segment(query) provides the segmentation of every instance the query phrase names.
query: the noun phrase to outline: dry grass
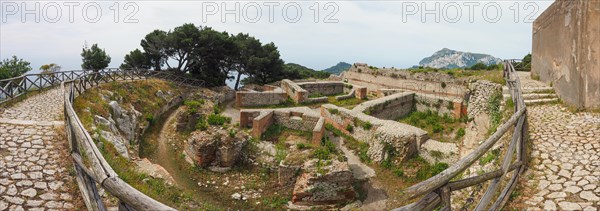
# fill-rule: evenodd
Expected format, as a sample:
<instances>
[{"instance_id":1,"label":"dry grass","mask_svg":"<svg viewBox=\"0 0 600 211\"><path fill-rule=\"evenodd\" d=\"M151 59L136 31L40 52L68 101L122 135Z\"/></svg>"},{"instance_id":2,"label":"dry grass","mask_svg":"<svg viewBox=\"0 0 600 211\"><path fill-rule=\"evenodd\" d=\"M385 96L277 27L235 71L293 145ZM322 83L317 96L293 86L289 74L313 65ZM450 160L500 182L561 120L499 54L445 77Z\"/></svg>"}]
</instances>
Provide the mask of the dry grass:
<instances>
[{"instance_id":1,"label":"dry grass","mask_svg":"<svg viewBox=\"0 0 600 211\"><path fill-rule=\"evenodd\" d=\"M61 160L58 162L64 167L68 170L60 173L55 178L69 178L63 174L67 174L74 179L77 176L73 164L72 156L68 153L70 148L67 137L65 133L65 127L62 125L54 127L56 134L55 140L63 140L59 142L56 142L62 150L58 150ZM73 197L71 202L76 210L81 210L85 209L85 205L81 197L80 191L76 181L75 180L71 180L63 184L66 186L66 191Z\"/></svg>"}]
</instances>

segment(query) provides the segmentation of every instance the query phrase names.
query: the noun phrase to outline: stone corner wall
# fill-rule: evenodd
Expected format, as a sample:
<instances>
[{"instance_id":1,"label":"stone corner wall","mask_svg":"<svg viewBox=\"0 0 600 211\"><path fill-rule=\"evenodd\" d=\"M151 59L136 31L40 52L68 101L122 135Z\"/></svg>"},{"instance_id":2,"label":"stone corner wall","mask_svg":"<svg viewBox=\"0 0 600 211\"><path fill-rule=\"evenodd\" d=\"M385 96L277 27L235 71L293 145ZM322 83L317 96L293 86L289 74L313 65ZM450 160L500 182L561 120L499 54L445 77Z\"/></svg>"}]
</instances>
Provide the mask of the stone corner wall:
<instances>
[{"instance_id":1,"label":"stone corner wall","mask_svg":"<svg viewBox=\"0 0 600 211\"><path fill-rule=\"evenodd\" d=\"M294 82L288 79L285 79L281 81L281 87L293 101L297 103L301 103L305 101L308 97L308 91L304 89Z\"/></svg>"},{"instance_id":2,"label":"stone corner wall","mask_svg":"<svg viewBox=\"0 0 600 211\"><path fill-rule=\"evenodd\" d=\"M398 122L389 120L382 120L354 110L350 110L330 104L321 105L321 116L325 117L325 122L331 125L337 129L353 137L359 141L366 142L369 146L367 154L374 162L382 162L388 155L384 149L386 145L392 146L401 160L406 160L414 156L417 152L418 143L423 142L428 139L427 132L415 127ZM372 126L368 129L360 125L356 125L355 122L369 122ZM347 125L353 125L353 131L346 130ZM335 110L337 112L330 112Z\"/></svg>"},{"instance_id":3,"label":"stone corner wall","mask_svg":"<svg viewBox=\"0 0 600 211\"><path fill-rule=\"evenodd\" d=\"M600 107L600 5L600 1L585 1L557 0L538 17L533 24L532 47L532 74L538 76L541 81L552 84L557 93L564 102L580 108L591 108Z\"/></svg>"},{"instance_id":4,"label":"stone corner wall","mask_svg":"<svg viewBox=\"0 0 600 211\"><path fill-rule=\"evenodd\" d=\"M315 113L309 107L295 107L293 108L269 109L242 109L240 112L240 128L251 127L253 137L260 138L267 128L273 124L278 124L291 129L304 131L308 131L313 133L311 142L319 144L324 134L323 124L324 126L324 118Z\"/></svg>"},{"instance_id":5,"label":"stone corner wall","mask_svg":"<svg viewBox=\"0 0 600 211\"><path fill-rule=\"evenodd\" d=\"M415 102L415 110L422 112L430 110L436 113L440 116L447 115L451 116L455 118L460 118L466 115L467 111L467 106L464 104L462 99L457 97L451 97L443 96L432 94L427 94L417 93L414 100Z\"/></svg>"},{"instance_id":6,"label":"stone corner wall","mask_svg":"<svg viewBox=\"0 0 600 211\"><path fill-rule=\"evenodd\" d=\"M400 117L404 116L408 114L413 111L414 98L415 94L411 92L406 92L404 93L399 93L384 97L362 103L356 106L353 110L358 112L363 113L382 119L394 120Z\"/></svg>"},{"instance_id":7,"label":"stone corner wall","mask_svg":"<svg viewBox=\"0 0 600 211\"><path fill-rule=\"evenodd\" d=\"M283 103L287 100L287 93L278 88L268 91L261 92L253 91L237 91L235 94L235 102L237 107L250 107L270 105L275 105Z\"/></svg>"},{"instance_id":8,"label":"stone corner wall","mask_svg":"<svg viewBox=\"0 0 600 211\"><path fill-rule=\"evenodd\" d=\"M488 106L490 98L496 93L502 93L502 85L483 80L480 80L469 84L470 94L469 100L469 104L467 110L467 116L470 118L475 118L478 114L483 113L489 113Z\"/></svg>"}]
</instances>

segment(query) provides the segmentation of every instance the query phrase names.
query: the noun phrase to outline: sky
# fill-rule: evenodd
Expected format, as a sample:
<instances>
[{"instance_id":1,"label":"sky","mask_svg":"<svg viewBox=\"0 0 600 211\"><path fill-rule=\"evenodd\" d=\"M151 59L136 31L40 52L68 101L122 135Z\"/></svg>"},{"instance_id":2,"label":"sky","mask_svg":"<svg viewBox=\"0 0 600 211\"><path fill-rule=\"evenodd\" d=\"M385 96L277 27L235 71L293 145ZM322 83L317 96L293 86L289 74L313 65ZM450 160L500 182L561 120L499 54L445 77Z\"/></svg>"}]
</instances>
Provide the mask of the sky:
<instances>
[{"instance_id":1,"label":"sky","mask_svg":"<svg viewBox=\"0 0 600 211\"><path fill-rule=\"evenodd\" d=\"M486 53L503 59L521 58L531 51L532 23L553 1L380 1L184 1L19 1L1 0L0 5L0 59L8 58L13 55L31 62L32 68L36 70L43 64L55 63L67 70L81 69L81 52L84 45L96 43L112 57L109 67L118 67L126 54L137 48L141 49L140 42L144 36L155 29L170 30L185 23L193 23L200 26L206 26L233 34L248 33L265 43L273 42L278 46L282 59L287 62L300 64L317 70L324 69L342 61L350 63L360 62L375 66L405 68L415 65L422 59L443 48L478 53Z\"/></svg>"}]
</instances>

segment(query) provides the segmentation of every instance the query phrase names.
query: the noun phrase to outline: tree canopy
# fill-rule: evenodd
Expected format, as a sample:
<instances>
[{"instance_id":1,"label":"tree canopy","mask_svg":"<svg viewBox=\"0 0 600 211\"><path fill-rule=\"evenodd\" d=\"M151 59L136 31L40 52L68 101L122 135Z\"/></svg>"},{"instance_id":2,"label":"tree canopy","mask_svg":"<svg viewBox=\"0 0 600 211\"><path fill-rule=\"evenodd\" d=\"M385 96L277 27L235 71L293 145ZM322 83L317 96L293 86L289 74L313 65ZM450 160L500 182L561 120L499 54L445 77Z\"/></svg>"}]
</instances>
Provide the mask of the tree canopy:
<instances>
[{"instance_id":1,"label":"tree canopy","mask_svg":"<svg viewBox=\"0 0 600 211\"><path fill-rule=\"evenodd\" d=\"M81 54L83 63L81 65L83 69L88 70L98 71L107 67L111 60L111 56L107 55L104 49L100 49L97 44L93 44L90 49L86 44L86 47L85 45Z\"/></svg>"},{"instance_id":2,"label":"tree canopy","mask_svg":"<svg viewBox=\"0 0 600 211\"><path fill-rule=\"evenodd\" d=\"M143 54L154 70L161 70L164 64L169 70L184 74L188 74L195 78L203 80L210 86L223 86L227 79L236 78L236 90L239 85L241 74L249 76L243 82L248 83L266 84L286 78L294 79L311 77L318 78L325 78L330 75L325 72L315 71L302 66L284 66L284 62L281 58L277 47L273 42L264 44L259 40L248 34L241 33L234 35L225 31L221 32L208 27L197 26L189 22L166 32L158 29L151 32L144 37L140 43L145 53L135 50L131 52L125 59L124 65L142 67L141 63ZM134 60L141 62L134 65Z\"/></svg>"},{"instance_id":3,"label":"tree canopy","mask_svg":"<svg viewBox=\"0 0 600 211\"><path fill-rule=\"evenodd\" d=\"M43 74L59 72L62 67L54 63L50 63L52 64L46 64L42 65L39 69L43 72L40 72Z\"/></svg>"},{"instance_id":4,"label":"tree canopy","mask_svg":"<svg viewBox=\"0 0 600 211\"><path fill-rule=\"evenodd\" d=\"M168 58L167 49L167 32L160 30L155 30L148 34L147 34L140 44L145 52L146 56L150 61L155 70L157 71L161 70L161 68L166 62Z\"/></svg>"},{"instance_id":5,"label":"tree canopy","mask_svg":"<svg viewBox=\"0 0 600 211\"><path fill-rule=\"evenodd\" d=\"M32 69L29 62L22 59L17 58L17 57L13 55L11 59L5 59L2 61L0 61L0 80L10 78L16 77L24 74Z\"/></svg>"},{"instance_id":6,"label":"tree canopy","mask_svg":"<svg viewBox=\"0 0 600 211\"><path fill-rule=\"evenodd\" d=\"M148 59L144 53L138 49L134 49L136 50L132 51L124 57L124 63L120 65L121 70L122 69L148 69L151 67L151 63L150 59Z\"/></svg>"}]
</instances>

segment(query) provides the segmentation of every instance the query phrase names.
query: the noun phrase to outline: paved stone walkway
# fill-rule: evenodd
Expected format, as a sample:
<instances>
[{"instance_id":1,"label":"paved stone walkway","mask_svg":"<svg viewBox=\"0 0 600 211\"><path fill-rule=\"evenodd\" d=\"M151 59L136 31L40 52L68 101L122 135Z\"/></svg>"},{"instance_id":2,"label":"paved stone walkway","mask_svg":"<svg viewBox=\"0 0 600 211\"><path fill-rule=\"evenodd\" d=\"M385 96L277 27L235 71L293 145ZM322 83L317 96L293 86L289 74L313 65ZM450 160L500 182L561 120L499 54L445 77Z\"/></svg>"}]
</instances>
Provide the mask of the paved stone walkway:
<instances>
[{"instance_id":1,"label":"paved stone walkway","mask_svg":"<svg viewBox=\"0 0 600 211\"><path fill-rule=\"evenodd\" d=\"M5 110L0 112L0 211L9 210L66 210L75 209L73 199L79 195L75 185L75 178L69 174L68 169L72 168L68 155L68 145L65 137L56 131L62 131L62 92L58 87L30 97Z\"/></svg>"},{"instance_id":2,"label":"paved stone walkway","mask_svg":"<svg viewBox=\"0 0 600 211\"><path fill-rule=\"evenodd\" d=\"M529 206L546 210L600 210L600 114L595 113L581 113L573 114L560 105L541 105L539 106L528 106L530 129L530 135L533 146L532 156L533 162L529 170L534 176L525 185L534 190L535 195L523 196L529 198L524 202Z\"/></svg>"}]
</instances>

